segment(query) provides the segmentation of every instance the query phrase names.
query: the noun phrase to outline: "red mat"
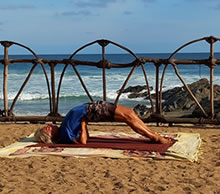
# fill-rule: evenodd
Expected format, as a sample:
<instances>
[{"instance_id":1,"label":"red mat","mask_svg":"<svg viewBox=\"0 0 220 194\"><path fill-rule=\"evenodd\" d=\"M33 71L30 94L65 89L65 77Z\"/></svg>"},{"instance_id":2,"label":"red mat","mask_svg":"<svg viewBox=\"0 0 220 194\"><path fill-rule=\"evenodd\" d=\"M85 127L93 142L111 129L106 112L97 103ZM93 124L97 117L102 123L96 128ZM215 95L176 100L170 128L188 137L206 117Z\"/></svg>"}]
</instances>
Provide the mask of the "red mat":
<instances>
[{"instance_id":1,"label":"red mat","mask_svg":"<svg viewBox=\"0 0 220 194\"><path fill-rule=\"evenodd\" d=\"M127 138L112 138L94 137L90 137L86 145L80 144L52 144L40 143L28 146L26 147L50 147L50 148L54 147L73 148L99 148L112 149L129 150L148 151L152 151L162 153L166 152L169 147L175 143L175 140L171 143L167 144L160 144L154 143L149 141L149 139Z\"/></svg>"}]
</instances>

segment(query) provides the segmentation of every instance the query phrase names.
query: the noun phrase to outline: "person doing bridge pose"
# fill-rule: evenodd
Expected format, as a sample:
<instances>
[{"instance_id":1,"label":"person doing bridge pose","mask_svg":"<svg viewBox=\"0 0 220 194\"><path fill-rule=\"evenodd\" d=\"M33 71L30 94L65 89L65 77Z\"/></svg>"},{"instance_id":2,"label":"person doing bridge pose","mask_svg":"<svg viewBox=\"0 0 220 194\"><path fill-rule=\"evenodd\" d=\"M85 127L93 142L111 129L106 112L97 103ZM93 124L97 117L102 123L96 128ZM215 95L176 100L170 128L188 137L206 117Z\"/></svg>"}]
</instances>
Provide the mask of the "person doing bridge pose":
<instances>
[{"instance_id":1,"label":"person doing bridge pose","mask_svg":"<svg viewBox=\"0 0 220 194\"><path fill-rule=\"evenodd\" d=\"M170 143L170 140L163 137L153 131L147 127L145 123L139 118L133 110L124 106L117 104L117 105L109 102L103 101L95 101L97 102L88 103L80 105L71 109L65 117L60 127L53 125L48 125L38 129L35 133L35 137L39 142L48 143L56 143L69 144L73 143L80 144L86 144L89 137L89 133L87 127L88 122L92 121L93 122L109 121L124 122L128 124L135 132L149 138L154 142L163 144Z\"/></svg>"}]
</instances>

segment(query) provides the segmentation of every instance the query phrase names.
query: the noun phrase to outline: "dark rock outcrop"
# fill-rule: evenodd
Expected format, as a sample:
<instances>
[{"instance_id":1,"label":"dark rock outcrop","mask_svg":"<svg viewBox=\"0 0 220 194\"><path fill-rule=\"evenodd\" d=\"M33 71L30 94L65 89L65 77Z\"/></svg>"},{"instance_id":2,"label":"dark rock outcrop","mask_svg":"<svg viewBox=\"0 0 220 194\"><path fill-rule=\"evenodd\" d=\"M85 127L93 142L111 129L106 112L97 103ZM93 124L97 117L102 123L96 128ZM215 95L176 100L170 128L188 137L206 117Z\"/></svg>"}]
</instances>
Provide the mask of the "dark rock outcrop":
<instances>
[{"instance_id":1,"label":"dark rock outcrop","mask_svg":"<svg viewBox=\"0 0 220 194\"><path fill-rule=\"evenodd\" d=\"M197 106L195 102L187 91L184 87L177 87L170 90L166 91L162 94L162 97L164 101L163 105L163 111L167 112L174 111L193 111L196 107ZM192 92L199 102L208 97L210 93L209 88L210 90L210 85L208 80L206 79L201 79L198 81L193 83L188 85L188 86Z\"/></svg>"},{"instance_id":2,"label":"dark rock outcrop","mask_svg":"<svg viewBox=\"0 0 220 194\"><path fill-rule=\"evenodd\" d=\"M133 110L136 112L136 113L141 119L146 121L151 115L153 111L151 111L153 110L146 105L144 104L139 104L135 106Z\"/></svg>"},{"instance_id":3,"label":"dark rock outcrop","mask_svg":"<svg viewBox=\"0 0 220 194\"><path fill-rule=\"evenodd\" d=\"M145 89L146 89L146 86L142 86L138 85L136 86L130 86L124 89L122 93L130 93L128 92L132 93L136 93L140 92Z\"/></svg>"},{"instance_id":4,"label":"dark rock outcrop","mask_svg":"<svg viewBox=\"0 0 220 194\"><path fill-rule=\"evenodd\" d=\"M164 102L162 103L163 111L166 112L190 112L192 113L192 117L200 117L204 116L202 112L185 88L186 87L176 87L174 88L166 91L162 93L162 98ZM210 85L208 80L204 78L205 79L200 79L200 80L188 85L188 86L203 108L206 112L208 115L210 112ZM214 95L215 113L219 113L218 114L220 118L220 86L218 85L214 85ZM143 112L147 113L149 108L144 109L142 105L141 110L137 110L141 107L137 106L133 109L140 114L143 118L144 116ZM155 94L151 96L154 98Z\"/></svg>"},{"instance_id":5,"label":"dark rock outcrop","mask_svg":"<svg viewBox=\"0 0 220 194\"><path fill-rule=\"evenodd\" d=\"M128 98L132 98L145 97L148 95L148 92L142 92L142 91L147 89L146 86L146 85L141 86L139 85L135 86L129 86L128 88L124 89L122 93L130 93L128 96ZM150 91L151 90L154 88L150 87ZM117 92L119 92L118 90Z\"/></svg>"},{"instance_id":6,"label":"dark rock outcrop","mask_svg":"<svg viewBox=\"0 0 220 194\"><path fill-rule=\"evenodd\" d=\"M210 103L208 99L208 98L204 99L200 102L200 103L203 108L208 115L210 115ZM215 117L220 119L220 100L215 100L214 103L214 109L216 114ZM198 106L193 110L192 115L192 117L202 117L204 116L202 112L199 108Z\"/></svg>"}]
</instances>

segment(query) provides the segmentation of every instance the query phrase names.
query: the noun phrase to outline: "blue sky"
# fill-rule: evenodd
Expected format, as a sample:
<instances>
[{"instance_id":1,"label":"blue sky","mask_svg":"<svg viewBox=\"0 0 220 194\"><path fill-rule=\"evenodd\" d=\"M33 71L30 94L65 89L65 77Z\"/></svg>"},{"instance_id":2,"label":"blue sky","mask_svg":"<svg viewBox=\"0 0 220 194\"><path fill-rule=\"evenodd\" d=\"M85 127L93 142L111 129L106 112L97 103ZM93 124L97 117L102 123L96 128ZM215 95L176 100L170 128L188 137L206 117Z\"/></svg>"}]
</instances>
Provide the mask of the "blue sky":
<instances>
[{"instance_id":1,"label":"blue sky","mask_svg":"<svg viewBox=\"0 0 220 194\"><path fill-rule=\"evenodd\" d=\"M220 0L113 0L1 0L0 5L0 40L9 40L18 42L28 46L34 50L37 54L70 54L78 48L89 42L99 39L108 39L123 45L128 48L137 53L151 53L172 52L183 44L192 40L206 36L213 35L220 38L220 27L219 23L220 15ZM208 44L203 43L189 47L187 51L204 52L209 50ZM92 47L85 52L92 53L100 53L100 47ZM110 46L108 52L116 53L121 51ZM215 44L216 51L220 51L220 43ZM15 47L14 52L23 52L17 50Z\"/></svg>"}]
</instances>

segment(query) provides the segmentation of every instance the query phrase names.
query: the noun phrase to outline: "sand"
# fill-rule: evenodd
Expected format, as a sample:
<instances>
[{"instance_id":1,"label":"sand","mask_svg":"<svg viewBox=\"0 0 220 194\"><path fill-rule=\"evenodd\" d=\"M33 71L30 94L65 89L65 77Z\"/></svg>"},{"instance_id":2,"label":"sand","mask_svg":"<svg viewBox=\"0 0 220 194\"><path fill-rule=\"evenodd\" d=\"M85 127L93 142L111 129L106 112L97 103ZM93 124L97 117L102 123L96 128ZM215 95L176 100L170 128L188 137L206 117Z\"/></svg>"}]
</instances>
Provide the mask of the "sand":
<instances>
[{"instance_id":1,"label":"sand","mask_svg":"<svg viewBox=\"0 0 220 194\"><path fill-rule=\"evenodd\" d=\"M154 130L158 132L196 132L200 133L203 140L201 148L202 152L198 162L192 163L187 161L155 160L148 159L146 160L121 159L99 158L80 158L52 156L21 158L7 159L9 158L0 158L0 193L28 193L33 194L38 193L45 193L50 194L59 193L106 193L141 193L170 193L174 193L178 194L185 193L207 193L220 194L220 126L177 126L169 127L165 125L159 127L153 126L149 126ZM24 124L0 124L0 147L6 146L21 139L30 134L41 125L37 124ZM89 130L102 130L125 131L130 130L128 126L122 125L118 126L116 125L108 126L89 124Z\"/></svg>"}]
</instances>

